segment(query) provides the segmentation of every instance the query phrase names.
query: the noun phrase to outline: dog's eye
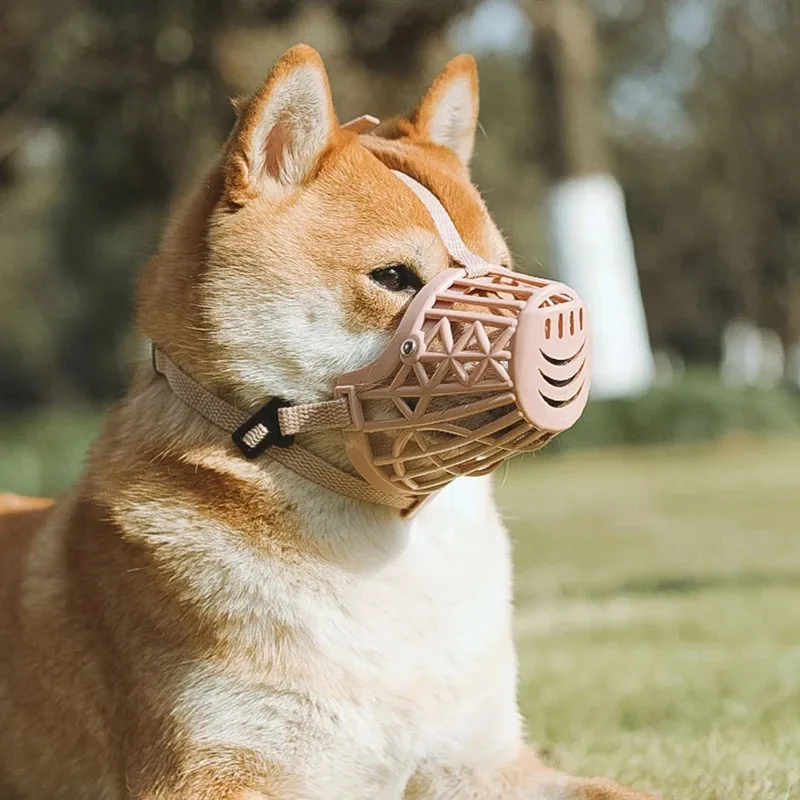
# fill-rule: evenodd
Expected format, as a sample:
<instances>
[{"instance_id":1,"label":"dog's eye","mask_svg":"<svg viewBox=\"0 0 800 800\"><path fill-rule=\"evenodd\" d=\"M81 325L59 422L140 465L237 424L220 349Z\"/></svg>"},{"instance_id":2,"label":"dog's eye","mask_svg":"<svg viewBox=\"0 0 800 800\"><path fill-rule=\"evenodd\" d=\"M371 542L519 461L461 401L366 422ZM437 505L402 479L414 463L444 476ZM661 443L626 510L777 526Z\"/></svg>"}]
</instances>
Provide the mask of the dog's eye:
<instances>
[{"instance_id":1,"label":"dog's eye","mask_svg":"<svg viewBox=\"0 0 800 800\"><path fill-rule=\"evenodd\" d=\"M422 282L418 275L407 265L399 263L393 264L373 270L370 274L370 278L376 283L386 290L394 292L399 292L409 290L418 291L422 286Z\"/></svg>"}]
</instances>

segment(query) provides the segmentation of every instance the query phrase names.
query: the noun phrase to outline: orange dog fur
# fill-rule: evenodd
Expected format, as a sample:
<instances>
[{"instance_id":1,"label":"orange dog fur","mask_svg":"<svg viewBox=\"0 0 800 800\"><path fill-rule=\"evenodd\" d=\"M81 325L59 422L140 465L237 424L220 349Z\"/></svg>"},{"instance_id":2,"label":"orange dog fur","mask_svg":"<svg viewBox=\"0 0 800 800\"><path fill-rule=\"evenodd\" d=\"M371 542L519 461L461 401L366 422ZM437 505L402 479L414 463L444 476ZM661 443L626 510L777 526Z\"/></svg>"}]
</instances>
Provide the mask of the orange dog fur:
<instances>
[{"instance_id":1,"label":"orange dog fur","mask_svg":"<svg viewBox=\"0 0 800 800\"><path fill-rule=\"evenodd\" d=\"M509 544L486 479L458 479L406 523L394 511L333 495L266 458L246 462L225 435L182 404L144 363L90 452L84 476L59 502L0 496L0 798L34 800L362 800L638 800L646 796L603 779L578 779L546 768L525 744L516 699L516 659L512 640ZM385 124L380 135L362 135L338 126L323 64L314 50L302 44L286 52L253 98L237 104L238 120L217 164L172 217L160 247L140 279L137 328L210 390L245 408L276 395L298 403L325 399L336 375L367 363L381 351L410 298L409 290L390 291L370 278L371 270L404 263L424 280L449 265L446 251L420 201L389 172L398 167L429 187L447 208L468 246L492 262L508 263L508 249L467 174L478 115L477 72L472 58L463 55L447 64L411 117ZM303 445L347 469L341 442L333 432L303 436Z\"/></svg>"}]
</instances>

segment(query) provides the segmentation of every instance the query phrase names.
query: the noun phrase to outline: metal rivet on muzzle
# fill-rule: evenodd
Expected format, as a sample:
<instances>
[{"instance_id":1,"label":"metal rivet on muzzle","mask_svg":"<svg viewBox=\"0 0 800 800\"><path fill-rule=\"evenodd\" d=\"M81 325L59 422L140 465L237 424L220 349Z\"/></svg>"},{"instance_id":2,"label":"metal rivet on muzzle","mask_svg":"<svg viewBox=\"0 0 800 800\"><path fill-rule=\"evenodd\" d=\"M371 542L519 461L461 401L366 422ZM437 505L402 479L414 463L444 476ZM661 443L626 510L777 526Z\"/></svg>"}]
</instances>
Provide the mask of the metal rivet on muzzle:
<instances>
[{"instance_id":1,"label":"metal rivet on muzzle","mask_svg":"<svg viewBox=\"0 0 800 800\"><path fill-rule=\"evenodd\" d=\"M407 356L411 356L415 351L417 347L417 342L413 339L406 339L401 345L400 349L402 355Z\"/></svg>"}]
</instances>

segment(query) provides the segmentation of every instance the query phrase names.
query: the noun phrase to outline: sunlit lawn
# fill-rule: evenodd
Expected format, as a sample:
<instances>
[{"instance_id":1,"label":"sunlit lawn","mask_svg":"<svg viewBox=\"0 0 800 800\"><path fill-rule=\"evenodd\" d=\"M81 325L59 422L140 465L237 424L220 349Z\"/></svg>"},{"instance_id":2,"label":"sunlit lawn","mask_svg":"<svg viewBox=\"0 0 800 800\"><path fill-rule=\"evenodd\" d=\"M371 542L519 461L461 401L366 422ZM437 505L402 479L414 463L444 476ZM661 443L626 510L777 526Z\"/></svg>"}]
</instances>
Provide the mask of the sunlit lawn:
<instances>
[{"instance_id":1,"label":"sunlit lawn","mask_svg":"<svg viewBox=\"0 0 800 800\"><path fill-rule=\"evenodd\" d=\"M750 798L800 798L800 441L726 444L543 457L510 472L499 490L515 540L517 573L517 630L521 661L521 698L532 736L565 769L586 774L611 774L668 798L735 800Z\"/></svg>"},{"instance_id":2,"label":"sunlit lawn","mask_svg":"<svg viewBox=\"0 0 800 800\"><path fill-rule=\"evenodd\" d=\"M521 698L533 739L563 768L583 774L608 774L668 798L739 800L751 798L800 798L800 440L743 440L712 445L539 456L499 476L498 489L515 542L517 573L517 631L521 661ZM0 426L0 489L48 493L62 489L80 467L82 453L98 423L91 414L82 414L69 426L60 415Z\"/></svg>"}]
</instances>

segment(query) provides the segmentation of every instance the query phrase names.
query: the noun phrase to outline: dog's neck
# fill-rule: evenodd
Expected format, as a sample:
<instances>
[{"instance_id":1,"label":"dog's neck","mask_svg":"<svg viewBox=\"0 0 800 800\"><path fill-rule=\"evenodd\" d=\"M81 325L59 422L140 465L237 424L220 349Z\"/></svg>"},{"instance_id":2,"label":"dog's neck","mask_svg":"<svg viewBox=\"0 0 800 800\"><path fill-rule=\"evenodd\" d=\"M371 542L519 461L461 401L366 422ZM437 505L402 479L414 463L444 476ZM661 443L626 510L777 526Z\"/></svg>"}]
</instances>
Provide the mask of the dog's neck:
<instances>
[{"instance_id":1,"label":"dog's neck","mask_svg":"<svg viewBox=\"0 0 800 800\"><path fill-rule=\"evenodd\" d=\"M102 503L128 506L127 498L136 493L130 480L146 482L149 474L169 482L171 472L194 471L198 488L212 480L219 485L246 491L250 501L258 497L267 505L283 508L292 520L279 520L279 525L291 525L309 552L334 562L356 566L390 557L395 549L402 546L409 527L397 510L358 501L339 495L302 478L265 455L254 461L246 460L232 444L230 435L203 418L174 395L164 380L143 363L139 369L127 396L113 413L89 460L88 481L96 498ZM322 431L302 436L303 446L342 469L351 469L338 431ZM214 500L219 506L243 501L215 496ZM179 494L167 490L166 497L177 503L182 502Z\"/></svg>"},{"instance_id":2,"label":"dog's neck","mask_svg":"<svg viewBox=\"0 0 800 800\"><path fill-rule=\"evenodd\" d=\"M230 437L184 405L148 367L142 365L127 396L113 412L92 451L73 506L85 523L73 526L75 537L94 537L87 550L113 555L115 567L126 579L99 582L97 592L147 595L157 588L164 603L170 602L187 618L187 628L207 630L213 640L206 650L175 641L174 627L166 631L163 647L189 647L182 659L204 658L212 651L229 663L241 663L256 676L264 669L263 642L274 636L275 619L291 620L298 596L305 602L344 603L355 610L366 602L362 593L392 575L412 575L431 552L459 552L463 545L472 551L502 530L488 478L458 478L408 520L391 508L348 499L308 481L267 457L249 462L231 444ZM156 604L136 626L160 629L160 605ZM322 451L334 448L331 442L317 436L305 445ZM124 608L122 599L108 599Z\"/></svg>"}]
</instances>

